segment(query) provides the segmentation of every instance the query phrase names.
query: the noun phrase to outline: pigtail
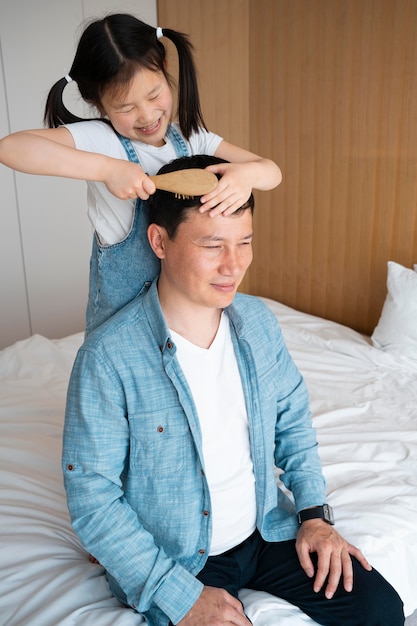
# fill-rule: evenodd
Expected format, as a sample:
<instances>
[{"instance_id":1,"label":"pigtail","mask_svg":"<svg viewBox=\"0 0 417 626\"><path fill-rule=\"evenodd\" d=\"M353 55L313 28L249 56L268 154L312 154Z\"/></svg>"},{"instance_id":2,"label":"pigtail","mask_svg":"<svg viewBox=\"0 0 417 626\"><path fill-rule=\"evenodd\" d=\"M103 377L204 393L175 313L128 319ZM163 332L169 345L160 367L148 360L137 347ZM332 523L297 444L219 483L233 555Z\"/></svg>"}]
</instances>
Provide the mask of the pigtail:
<instances>
[{"instance_id":1,"label":"pigtail","mask_svg":"<svg viewBox=\"0 0 417 626\"><path fill-rule=\"evenodd\" d=\"M52 86L47 97L44 114L44 124L49 128L55 128L65 124L82 121L82 118L77 117L66 108L63 101L63 93L66 86L70 81L68 75L59 80Z\"/></svg>"},{"instance_id":2,"label":"pigtail","mask_svg":"<svg viewBox=\"0 0 417 626\"><path fill-rule=\"evenodd\" d=\"M187 35L173 30L164 28L162 32L164 37L170 39L175 46L177 51L179 62L178 99L178 119L181 130L187 140L193 131L197 132L202 128L207 129L203 117L200 102L197 78L197 72L193 56L193 47Z\"/></svg>"}]
</instances>

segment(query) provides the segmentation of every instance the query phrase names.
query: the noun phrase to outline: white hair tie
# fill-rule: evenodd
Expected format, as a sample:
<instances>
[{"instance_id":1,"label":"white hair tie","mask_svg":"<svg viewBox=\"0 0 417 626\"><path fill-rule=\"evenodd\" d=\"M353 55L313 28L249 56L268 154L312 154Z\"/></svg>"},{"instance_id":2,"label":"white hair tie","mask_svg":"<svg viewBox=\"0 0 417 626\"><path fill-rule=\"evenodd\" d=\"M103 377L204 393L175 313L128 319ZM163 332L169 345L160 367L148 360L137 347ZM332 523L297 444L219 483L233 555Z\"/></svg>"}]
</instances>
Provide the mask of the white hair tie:
<instances>
[{"instance_id":1,"label":"white hair tie","mask_svg":"<svg viewBox=\"0 0 417 626\"><path fill-rule=\"evenodd\" d=\"M157 39L161 39L159 38L163 37L163 30L162 28L158 26L156 29L156 35Z\"/></svg>"},{"instance_id":2,"label":"white hair tie","mask_svg":"<svg viewBox=\"0 0 417 626\"><path fill-rule=\"evenodd\" d=\"M65 81L66 79L67 83L69 83L73 81L72 77L68 74L65 75Z\"/></svg>"}]
</instances>

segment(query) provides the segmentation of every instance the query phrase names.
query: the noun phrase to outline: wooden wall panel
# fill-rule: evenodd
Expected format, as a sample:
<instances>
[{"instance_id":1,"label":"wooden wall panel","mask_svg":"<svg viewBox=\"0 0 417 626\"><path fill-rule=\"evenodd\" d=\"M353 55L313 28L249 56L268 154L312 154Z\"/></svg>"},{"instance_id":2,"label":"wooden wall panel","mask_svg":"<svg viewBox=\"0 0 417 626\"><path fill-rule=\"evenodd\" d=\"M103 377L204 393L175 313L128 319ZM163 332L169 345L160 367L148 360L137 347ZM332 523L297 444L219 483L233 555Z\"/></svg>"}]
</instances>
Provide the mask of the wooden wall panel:
<instances>
[{"instance_id":1,"label":"wooden wall panel","mask_svg":"<svg viewBox=\"0 0 417 626\"><path fill-rule=\"evenodd\" d=\"M281 187L270 194L264 203L269 220L258 214L257 243L250 284L251 292L267 294L295 307L339 321L370 333L378 318L385 295L386 261L392 259L410 266L417 260L417 117L417 86L415 64L417 57L417 1L385 0L261 0L250 4L251 96L251 149L262 154L269 152L282 167L284 179ZM269 117L269 135L265 131L265 120ZM269 237L269 245L264 246L264 237Z\"/></svg>"},{"instance_id":2,"label":"wooden wall panel","mask_svg":"<svg viewBox=\"0 0 417 626\"><path fill-rule=\"evenodd\" d=\"M188 34L195 49L195 57L199 75L199 86L204 118L208 128L230 142L249 149L250 130L249 125L249 0L157 0L159 26L174 29ZM175 49L168 39L163 39L164 44L169 52L168 68L173 77L177 78L177 57ZM248 291L249 276L242 283L242 290Z\"/></svg>"},{"instance_id":3,"label":"wooden wall panel","mask_svg":"<svg viewBox=\"0 0 417 626\"><path fill-rule=\"evenodd\" d=\"M199 86L205 120L209 128L229 141L248 148L249 144L249 10L249 0L157 0L159 26L175 29L188 34L195 49L195 57L199 75ZM169 68L176 79L177 59L175 49L165 38L163 42L170 51Z\"/></svg>"},{"instance_id":4,"label":"wooden wall panel","mask_svg":"<svg viewBox=\"0 0 417 626\"><path fill-rule=\"evenodd\" d=\"M364 332L373 332L386 292L386 262L391 259L411 267L417 260L417 0L403 0L217 0L212 2L184 0L158 0L159 23L187 31L196 45L202 85L203 110L210 128L262 155L272 157L282 168L284 180L278 190L256 194L254 261L244 288L252 293L272 297L297 308L347 324ZM248 97L247 107L239 99Z\"/></svg>"}]
</instances>

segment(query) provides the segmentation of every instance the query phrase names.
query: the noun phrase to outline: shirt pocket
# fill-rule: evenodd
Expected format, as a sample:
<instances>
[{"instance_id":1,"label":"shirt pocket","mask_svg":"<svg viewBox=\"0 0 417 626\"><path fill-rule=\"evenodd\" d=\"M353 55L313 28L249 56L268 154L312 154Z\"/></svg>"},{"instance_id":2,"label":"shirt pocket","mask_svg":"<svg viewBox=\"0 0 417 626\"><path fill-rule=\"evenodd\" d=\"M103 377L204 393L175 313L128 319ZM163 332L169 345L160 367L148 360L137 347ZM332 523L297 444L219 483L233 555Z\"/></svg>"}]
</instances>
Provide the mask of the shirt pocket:
<instances>
[{"instance_id":1,"label":"shirt pocket","mask_svg":"<svg viewBox=\"0 0 417 626\"><path fill-rule=\"evenodd\" d=\"M143 412L129 416L130 432L130 470L140 475L155 476L167 475L183 471L186 466L190 464L195 456L193 440L190 431L188 422L181 407L174 406L160 409L156 411Z\"/></svg>"}]
</instances>

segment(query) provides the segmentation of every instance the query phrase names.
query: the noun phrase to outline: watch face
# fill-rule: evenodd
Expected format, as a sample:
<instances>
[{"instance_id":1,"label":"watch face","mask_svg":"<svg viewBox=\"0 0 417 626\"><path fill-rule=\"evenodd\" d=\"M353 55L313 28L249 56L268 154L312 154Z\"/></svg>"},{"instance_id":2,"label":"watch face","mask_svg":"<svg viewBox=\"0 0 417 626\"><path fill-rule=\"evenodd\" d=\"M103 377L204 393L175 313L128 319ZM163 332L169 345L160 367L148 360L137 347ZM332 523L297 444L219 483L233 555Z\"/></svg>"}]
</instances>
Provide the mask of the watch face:
<instances>
[{"instance_id":1,"label":"watch face","mask_svg":"<svg viewBox=\"0 0 417 626\"><path fill-rule=\"evenodd\" d=\"M324 504L323 507L324 519L328 522L333 525L334 523L334 519L333 510L331 506L327 504Z\"/></svg>"}]
</instances>

